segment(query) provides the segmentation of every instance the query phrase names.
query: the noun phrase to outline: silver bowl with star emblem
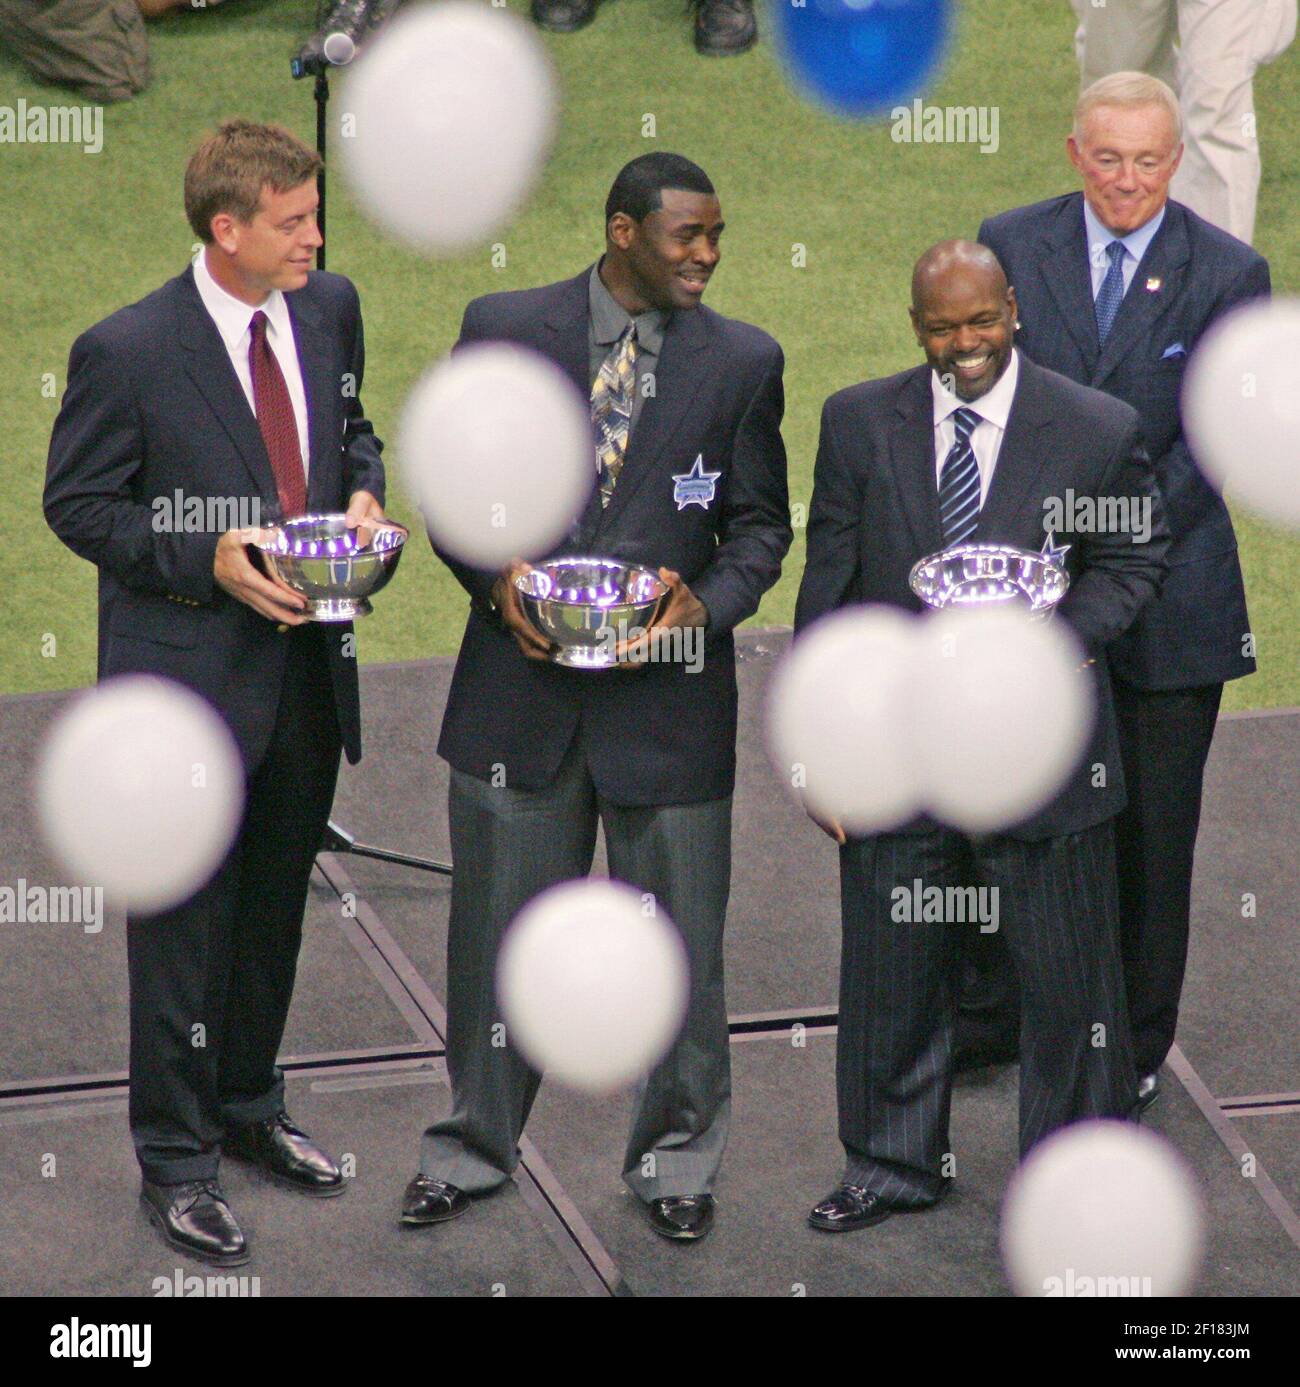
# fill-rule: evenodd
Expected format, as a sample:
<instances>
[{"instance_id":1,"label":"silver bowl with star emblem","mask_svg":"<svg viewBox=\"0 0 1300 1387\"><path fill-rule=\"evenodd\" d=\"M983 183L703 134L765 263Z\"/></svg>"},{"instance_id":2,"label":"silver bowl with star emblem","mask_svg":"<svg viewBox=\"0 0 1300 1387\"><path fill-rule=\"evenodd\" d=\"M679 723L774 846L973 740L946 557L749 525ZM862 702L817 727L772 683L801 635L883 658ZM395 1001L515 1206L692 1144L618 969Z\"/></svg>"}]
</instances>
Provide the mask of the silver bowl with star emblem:
<instances>
[{"instance_id":1,"label":"silver bowl with star emblem","mask_svg":"<svg viewBox=\"0 0 1300 1387\"><path fill-rule=\"evenodd\" d=\"M551 659L562 666L584 669L605 669L618 663L616 649L621 641L634 638L650 625L668 588L655 572L648 569L602 558L564 557L543 562L514 578L527 619L552 644Z\"/></svg>"},{"instance_id":2,"label":"silver bowl with star emblem","mask_svg":"<svg viewBox=\"0 0 1300 1387\"><path fill-rule=\"evenodd\" d=\"M393 521L350 528L343 513L303 515L268 528L256 546L268 571L309 600L303 614L309 620L321 622L343 622L371 613L370 597L391 581L410 531Z\"/></svg>"},{"instance_id":3,"label":"silver bowl with star emblem","mask_svg":"<svg viewBox=\"0 0 1300 1387\"><path fill-rule=\"evenodd\" d=\"M925 557L914 565L908 577L912 591L932 608L989 606L1007 603L1020 604L1037 620L1049 616L1067 592L1070 580L1066 569L1053 557L1012 546L974 543L960 545ZM1063 555L1064 548L1052 552Z\"/></svg>"}]
</instances>

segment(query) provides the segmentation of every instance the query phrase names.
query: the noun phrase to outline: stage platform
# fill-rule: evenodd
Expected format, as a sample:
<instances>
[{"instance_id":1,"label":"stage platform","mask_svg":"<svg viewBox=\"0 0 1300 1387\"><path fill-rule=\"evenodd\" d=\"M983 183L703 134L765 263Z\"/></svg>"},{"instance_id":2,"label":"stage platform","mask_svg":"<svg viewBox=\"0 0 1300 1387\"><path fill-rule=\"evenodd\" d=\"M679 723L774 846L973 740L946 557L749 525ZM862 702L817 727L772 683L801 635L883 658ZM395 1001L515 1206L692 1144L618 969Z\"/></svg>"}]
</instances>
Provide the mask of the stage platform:
<instances>
[{"instance_id":1,"label":"stage platform","mask_svg":"<svg viewBox=\"0 0 1300 1387\"><path fill-rule=\"evenodd\" d=\"M733 1024L734 1111L714 1234L699 1246L667 1243L651 1234L618 1177L628 1115L627 1098L595 1099L544 1083L514 1183L444 1228L401 1230L396 1213L423 1127L450 1104L442 1055L448 878L343 852L322 854L310 893L299 978L284 1045L290 1112L355 1172L343 1199L315 1202L295 1197L230 1161L222 1178L254 1251L241 1271L263 1296L536 1295L1007 1295L997 1251L997 1211L1015 1159L1015 1066L963 1075L953 1100L957 1185L940 1208L846 1237L826 1237L805 1226L806 1209L833 1185L840 1169L833 1082L838 931L835 850L786 796L761 747L761 690L789 633L749 632L741 638L741 729L726 967ZM1295 1295L1300 1289L1300 927L1300 804L1300 709L1224 716L1211 755L1195 888L1192 953L1178 1042L1147 1124L1171 1139L1195 1170L1208 1213L1210 1244L1196 1292L1205 1295ZM136 1204L137 1176L126 1126L126 970L122 920L110 914L97 934L73 924L2 924L5 1008L0 1021L0 1294L152 1296L160 1279L207 1272L159 1242ZM446 769L433 752L451 667L450 660L362 668L366 760L342 774L333 819L363 843L446 861ZM38 740L67 695L0 698L0 885L55 885L60 875L34 837L28 785Z\"/></svg>"}]
</instances>

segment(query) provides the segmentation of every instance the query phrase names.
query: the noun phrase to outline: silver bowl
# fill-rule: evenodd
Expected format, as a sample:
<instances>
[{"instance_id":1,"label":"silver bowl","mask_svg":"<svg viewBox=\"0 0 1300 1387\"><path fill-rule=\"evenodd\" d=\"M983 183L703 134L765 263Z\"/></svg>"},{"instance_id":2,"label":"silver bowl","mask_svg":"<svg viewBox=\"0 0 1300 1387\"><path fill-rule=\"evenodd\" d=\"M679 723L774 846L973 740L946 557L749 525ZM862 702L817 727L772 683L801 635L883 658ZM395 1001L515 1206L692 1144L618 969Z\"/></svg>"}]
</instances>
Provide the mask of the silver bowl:
<instances>
[{"instance_id":1,"label":"silver bowl","mask_svg":"<svg viewBox=\"0 0 1300 1387\"><path fill-rule=\"evenodd\" d=\"M393 522L349 528L343 513L300 516L269 528L256 546L270 572L309 600L303 616L318 622L344 622L372 612L369 597L383 588L395 573L409 530Z\"/></svg>"},{"instance_id":2,"label":"silver bowl","mask_svg":"<svg viewBox=\"0 0 1300 1387\"><path fill-rule=\"evenodd\" d=\"M1021 603L1036 619L1048 616L1069 588L1069 576L1065 569L1042 554L1008 545L965 544L923 558L914 565L908 578L913 592L934 609L1007 603Z\"/></svg>"},{"instance_id":3,"label":"silver bowl","mask_svg":"<svg viewBox=\"0 0 1300 1387\"><path fill-rule=\"evenodd\" d=\"M657 574L647 569L600 558L566 557L545 562L514 578L526 616L541 634L552 642L551 660L571 668L600 669L616 665L615 647L620 641L633 637L650 625L667 588Z\"/></svg>"}]
</instances>

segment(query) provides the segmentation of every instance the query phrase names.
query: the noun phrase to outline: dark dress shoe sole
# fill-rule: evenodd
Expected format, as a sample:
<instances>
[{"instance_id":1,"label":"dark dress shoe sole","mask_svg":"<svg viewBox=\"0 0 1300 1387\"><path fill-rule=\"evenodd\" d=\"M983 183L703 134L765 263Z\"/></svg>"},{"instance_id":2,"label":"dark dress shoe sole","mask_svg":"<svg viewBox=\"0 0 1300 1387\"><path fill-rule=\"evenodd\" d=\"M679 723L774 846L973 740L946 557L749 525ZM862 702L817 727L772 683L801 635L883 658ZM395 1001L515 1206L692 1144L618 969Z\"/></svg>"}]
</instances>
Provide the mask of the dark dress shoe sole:
<instances>
[{"instance_id":1,"label":"dark dress shoe sole","mask_svg":"<svg viewBox=\"0 0 1300 1387\"><path fill-rule=\"evenodd\" d=\"M655 1223L651 1222L650 1226L655 1233L668 1240L688 1242L700 1241L706 1237L712 1229L712 1223L697 1230L680 1229L676 1228L670 1229Z\"/></svg>"},{"instance_id":2,"label":"dark dress shoe sole","mask_svg":"<svg viewBox=\"0 0 1300 1387\"><path fill-rule=\"evenodd\" d=\"M829 1220L810 1213L807 1220L809 1226L820 1231L831 1233L844 1233L861 1230L881 1223L899 1211L888 1208L882 1211L860 1219L848 1220Z\"/></svg>"},{"instance_id":3,"label":"dark dress shoe sole","mask_svg":"<svg viewBox=\"0 0 1300 1387\"><path fill-rule=\"evenodd\" d=\"M596 18L596 10L594 6L591 12L581 17L575 22L557 22L545 13L539 14L535 8L531 12L532 20L537 26L549 32L562 33L569 33L576 32L588 26Z\"/></svg>"},{"instance_id":4,"label":"dark dress shoe sole","mask_svg":"<svg viewBox=\"0 0 1300 1387\"><path fill-rule=\"evenodd\" d=\"M431 1216L418 1216L410 1215L404 1212L400 1216L400 1224L404 1227L424 1227L449 1222L467 1213L471 1206L470 1201L466 1200L463 1204L453 1205L447 1213Z\"/></svg>"},{"instance_id":5,"label":"dark dress shoe sole","mask_svg":"<svg viewBox=\"0 0 1300 1387\"><path fill-rule=\"evenodd\" d=\"M150 1221L158 1230L166 1242L180 1252L206 1264L225 1267L242 1266L251 1260L251 1252L247 1245L242 1252L230 1254L207 1253L176 1237L167 1226L163 1217L147 1198L141 1194L140 1203Z\"/></svg>"},{"instance_id":6,"label":"dark dress shoe sole","mask_svg":"<svg viewBox=\"0 0 1300 1387\"><path fill-rule=\"evenodd\" d=\"M758 43L759 34L757 28L752 35L739 43L710 41L696 38L694 47L700 55L710 57L723 57L741 54L750 50Z\"/></svg>"}]
</instances>

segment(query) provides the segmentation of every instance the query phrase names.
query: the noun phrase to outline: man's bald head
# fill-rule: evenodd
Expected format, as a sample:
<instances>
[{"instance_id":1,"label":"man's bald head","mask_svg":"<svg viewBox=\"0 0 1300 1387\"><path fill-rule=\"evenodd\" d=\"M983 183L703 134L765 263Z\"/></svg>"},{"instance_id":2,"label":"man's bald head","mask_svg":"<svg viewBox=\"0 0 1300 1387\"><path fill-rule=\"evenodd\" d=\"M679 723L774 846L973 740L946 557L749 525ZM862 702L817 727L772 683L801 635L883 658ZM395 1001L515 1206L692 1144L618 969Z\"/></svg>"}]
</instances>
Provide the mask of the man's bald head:
<instances>
[{"instance_id":1,"label":"man's bald head","mask_svg":"<svg viewBox=\"0 0 1300 1387\"><path fill-rule=\"evenodd\" d=\"M912 308L917 311L937 287L941 293L952 276L973 276L985 283L990 291L999 296L1004 296L1007 289L1005 274L994 253L980 243L961 239L940 241L923 253L914 266L912 281Z\"/></svg>"},{"instance_id":2,"label":"man's bald head","mask_svg":"<svg viewBox=\"0 0 1300 1387\"><path fill-rule=\"evenodd\" d=\"M917 339L944 385L965 401L974 401L994 386L1010 360L1016 315L1015 295L998 260L985 246L966 240L946 240L931 247L917 261L913 271L911 318Z\"/></svg>"}]
</instances>

